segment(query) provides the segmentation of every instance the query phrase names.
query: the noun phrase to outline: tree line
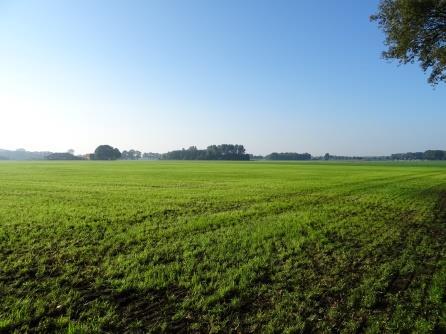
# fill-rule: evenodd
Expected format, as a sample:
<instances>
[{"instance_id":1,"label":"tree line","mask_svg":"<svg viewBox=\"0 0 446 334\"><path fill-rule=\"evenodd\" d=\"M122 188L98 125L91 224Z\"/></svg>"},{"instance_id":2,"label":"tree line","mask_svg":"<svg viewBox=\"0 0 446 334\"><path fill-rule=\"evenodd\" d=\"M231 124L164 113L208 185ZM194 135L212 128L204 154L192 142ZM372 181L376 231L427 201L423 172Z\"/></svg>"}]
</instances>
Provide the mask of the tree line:
<instances>
[{"instance_id":1,"label":"tree line","mask_svg":"<svg viewBox=\"0 0 446 334\"><path fill-rule=\"evenodd\" d=\"M124 150L121 155L121 159L124 160L142 160L140 159L147 160L157 160L161 159L162 154L150 152L146 152L142 153L141 151L131 149L129 150Z\"/></svg>"},{"instance_id":2,"label":"tree line","mask_svg":"<svg viewBox=\"0 0 446 334\"><path fill-rule=\"evenodd\" d=\"M121 153L118 149L108 145L101 145L95 150L94 154L90 154L90 160L115 160L119 159L124 160L138 160L142 159L151 160L250 160L250 156L245 153L244 145L222 144L220 145L213 145L209 146L205 149L199 149L195 146L192 146L187 149L175 150L163 154L148 152L150 153L145 153L135 150L125 150Z\"/></svg>"},{"instance_id":3,"label":"tree line","mask_svg":"<svg viewBox=\"0 0 446 334\"><path fill-rule=\"evenodd\" d=\"M171 151L163 154L150 152L144 153L137 150L125 150L121 152L118 148L113 147L109 145L101 145L97 147L93 153L88 154L81 156L76 156L71 151L64 153L49 153L45 158L48 160L129 160L209 160L250 160L250 155L245 153L244 145L222 144L220 145L211 145L204 149L199 149L195 146L192 146L187 149L177 150Z\"/></svg>"},{"instance_id":4,"label":"tree line","mask_svg":"<svg viewBox=\"0 0 446 334\"><path fill-rule=\"evenodd\" d=\"M360 160L364 161L387 160L446 160L446 151L442 150L429 150L422 152L415 152L397 153L386 156L338 156L327 153L321 156L313 156L308 153L284 152L274 152L265 156L259 155L247 154L244 145L222 144L220 145L211 145L204 149L199 149L195 146L192 146L187 149L176 150L165 153L142 152L134 149L121 151L117 148L107 145L101 145L97 147L93 153L82 155L74 155L74 150L69 150L64 153L40 152L29 152L23 149L19 149L14 151L0 150L0 160L40 160L44 159L51 160L161 160L269 160L281 160L285 161L290 160L298 161L321 160Z\"/></svg>"},{"instance_id":5,"label":"tree line","mask_svg":"<svg viewBox=\"0 0 446 334\"><path fill-rule=\"evenodd\" d=\"M22 148L21 148L14 150L10 150L0 149L0 154L1 160L39 160L46 159L44 158L52 153L52 152L45 151L41 152L28 151Z\"/></svg>"},{"instance_id":6,"label":"tree line","mask_svg":"<svg viewBox=\"0 0 446 334\"><path fill-rule=\"evenodd\" d=\"M424 152L412 152L402 153L392 154L391 157L392 160L446 160L446 151L440 150L428 150Z\"/></svg>"},{"instance_id":7,"label":"tree line","mask_svg":"<svg viewBox=\"0 0 446 334\"><path fill-rule=\"evenodd\" d=\"M166 153L161 156L161 159L168 160L250 160L250 155L245 153L245 149L243 145L222 144L220 145L213 145L209 146L205 149L199 149L198 150L196 146L192 146L187 149L177 150L171 151Z\"/></svg>"},{"instance_id":8,"label":"tree line","mask_svg":"<svg viewBox=\"0 0 446 334\"><path fill-rule=\"evenodd\" d=\"M274 152L264 157L266 158L263 159L268 160L294 160L298 161L311 160L312 158L311 154L307 153L302 153L288 152L280 153Z\"/></svg>"},{"instance_id":9,"label":"tree line","mask_svg":"<svg viewBox=\"0 0 446 334\"><path fill-rule=\"evenodd\" d=\"M328 153L327 153L323 156L313 158L313 160L321 160L332 161L341 160L339 161L346 160L351 160L370 161L389 160L391 156L346 156L332 155Z\"/></svg>"}]
</instances>

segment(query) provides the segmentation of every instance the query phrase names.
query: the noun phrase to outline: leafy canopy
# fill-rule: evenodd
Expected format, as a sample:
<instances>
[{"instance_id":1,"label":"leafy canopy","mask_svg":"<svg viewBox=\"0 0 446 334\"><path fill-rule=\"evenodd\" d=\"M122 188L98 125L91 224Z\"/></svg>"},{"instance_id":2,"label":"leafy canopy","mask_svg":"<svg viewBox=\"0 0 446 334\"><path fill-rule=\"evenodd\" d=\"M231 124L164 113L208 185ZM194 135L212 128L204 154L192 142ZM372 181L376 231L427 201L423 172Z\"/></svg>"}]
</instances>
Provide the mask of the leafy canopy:
<instances>
[{"instance_id":1,"label":"leafy canopy","mask_svg":"<svg viewBox=\"0 0 446 334\"><path fill-rule=\"evenodd\" d=\"M391 60L395 59L403 64L419 62L424 72L430 71L428 82L433 85L446 81L446 0L381 0L377 14L371 16L371 20L377 22L379 26L384 32L386 36L385 44L389 48L383 52L383 58Z\"/></svg>"},{"instance_id":2,"label":"leafy canopy","mask_svg":"<svg viewBox=\"0 0 446 334\"><path fill-rule=\"evenodd\" d=\"M115 160L121 158L121 152L116 148L111 147L113 146L107 145L101 145L96 148L94 155L94 159L97 160Z\"/></svg>"}]
</instances>

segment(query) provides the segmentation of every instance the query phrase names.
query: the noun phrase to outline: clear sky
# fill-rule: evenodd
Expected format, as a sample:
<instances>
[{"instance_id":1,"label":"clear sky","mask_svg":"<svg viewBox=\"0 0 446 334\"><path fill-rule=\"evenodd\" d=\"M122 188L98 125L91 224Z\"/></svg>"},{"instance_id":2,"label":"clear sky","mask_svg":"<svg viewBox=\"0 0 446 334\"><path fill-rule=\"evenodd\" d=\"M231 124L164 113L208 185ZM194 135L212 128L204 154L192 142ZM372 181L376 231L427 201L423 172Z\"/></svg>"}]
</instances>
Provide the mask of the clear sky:
<instances>
[{"instance_id":1,"label":"clear sky","mask_svg":"<svg viewBox=\"0 0 446 334\"><path fill-rule=\"evenodd\" d=\"M109 144L124 149L160 152L195 145L201 148L211 144L230 143L244 144L250 153L265 154L275 151L293 151L320 154L376 155L430 149L446 149L446 84L440 84L435 90L427 84L426 77L417 65L401 66L380 59L384 37L375 24L369 21L369 15L376 11L377 1L222 0L90 1L44 1L0 0L0 148L61 151L73 148L78 153L91 152L98 144Z\"/></svg>"}]
</instances>

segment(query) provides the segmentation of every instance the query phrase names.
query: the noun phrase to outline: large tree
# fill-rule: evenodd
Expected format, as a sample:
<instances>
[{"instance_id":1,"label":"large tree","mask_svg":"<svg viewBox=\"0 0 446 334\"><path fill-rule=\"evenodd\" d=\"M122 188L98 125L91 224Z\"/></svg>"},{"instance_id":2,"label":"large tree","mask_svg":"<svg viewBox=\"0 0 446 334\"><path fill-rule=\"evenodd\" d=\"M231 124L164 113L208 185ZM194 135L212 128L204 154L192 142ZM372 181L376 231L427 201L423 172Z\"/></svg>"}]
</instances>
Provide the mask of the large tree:
<instances>
[{"instance_id":1,"label":"large tree","mask_svg":"<svg viewBox=\"0 0 446 334\"><path fill-rule=\"evenodd\" d=\"M95 160L115 160L121 158L121 154L119 150L108 145L101 145L96 148L94 155Z\"/></svg>"},{"instance_id":2,"label":"large tree","mask_svg":"<svg viewBox=\"0 0 446 334\"><path fill-rule=\"evenodd\" d=\"M388 49L383 52L383 57L390 60L394 59L403 64L419 62L423 70L426 72L430 71L428 82L435 85L442 81L446 82L446 0L381 0L376 14L371 16L371 21L376 21L385 34L386 38L385 43Z\"/></svg>"}]
</instances>

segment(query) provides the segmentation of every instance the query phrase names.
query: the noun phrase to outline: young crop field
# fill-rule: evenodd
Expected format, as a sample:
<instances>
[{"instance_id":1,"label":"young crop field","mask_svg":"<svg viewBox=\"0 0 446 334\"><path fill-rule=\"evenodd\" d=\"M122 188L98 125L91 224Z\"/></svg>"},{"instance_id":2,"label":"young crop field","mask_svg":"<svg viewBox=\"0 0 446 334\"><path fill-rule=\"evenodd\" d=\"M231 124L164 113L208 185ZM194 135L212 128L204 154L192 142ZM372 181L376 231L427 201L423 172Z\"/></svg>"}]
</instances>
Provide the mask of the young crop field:
<instances>
[{"instance_id":1,"label":"young crop field","mask_svg":"<svg viewBox=\"0 0 446 334\"><path fill-rule=\"evenodd\" d=\"M272 332L341 332L346 333L369 332L446 332L446 164L439 163L207 162L81 162L0 162L0 332L66 332L70 333L137 332Z\"/></svg>"}]
</instances>

